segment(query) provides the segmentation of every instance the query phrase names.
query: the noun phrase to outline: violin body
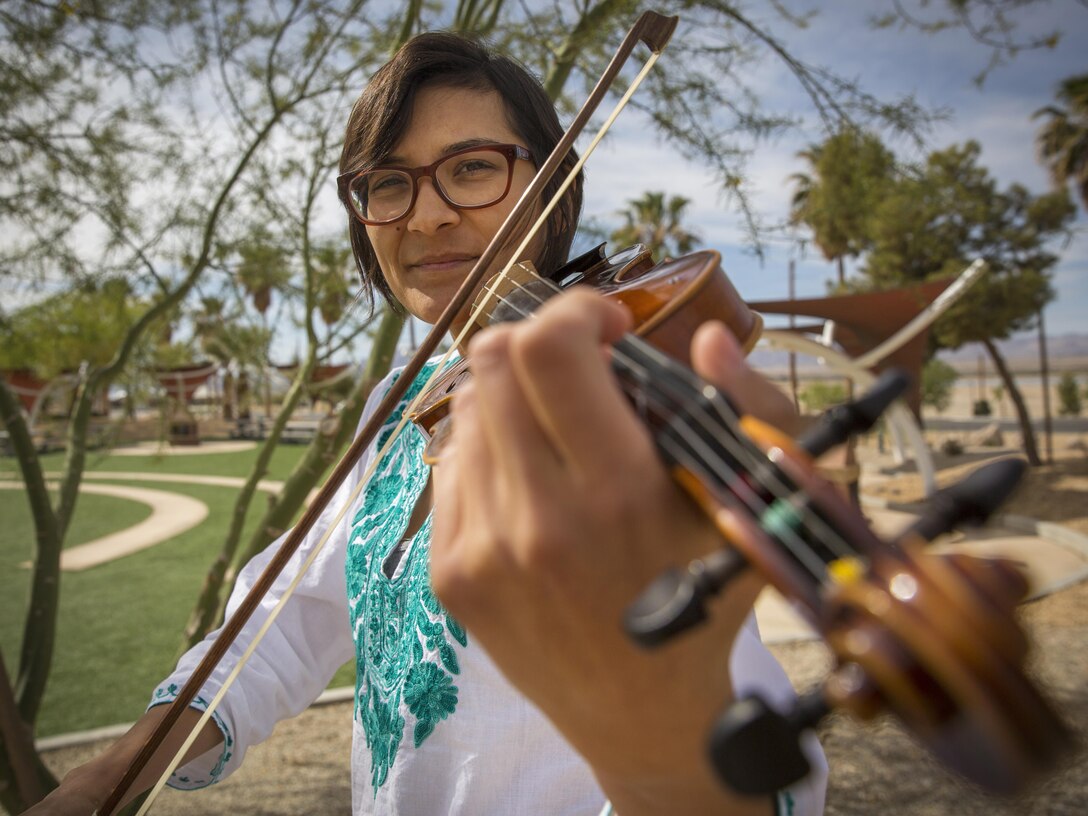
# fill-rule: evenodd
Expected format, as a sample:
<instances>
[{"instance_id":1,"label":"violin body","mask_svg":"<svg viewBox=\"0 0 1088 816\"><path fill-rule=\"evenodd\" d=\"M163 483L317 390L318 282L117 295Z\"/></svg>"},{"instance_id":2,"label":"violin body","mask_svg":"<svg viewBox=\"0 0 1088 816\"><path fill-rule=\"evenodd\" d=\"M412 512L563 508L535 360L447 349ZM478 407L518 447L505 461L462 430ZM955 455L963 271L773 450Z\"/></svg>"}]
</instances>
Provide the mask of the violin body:
<instances>
[{"instance_id":1,"label":"violin body","mask_svg":"<svg viewBox=\"0 0 1088 816\"><path fill-rule=\"evenodd\" d=\"M721 256L715 251L703 251L655 265L644 247L636 245L607 258L598 247L556 271L550 278L562 289L578 286L590 286L600 293L625 305L634 318L635 333L686 366L690 366L690 338L698 326L709 320L719 320L732 331L746 354L754 348L762 332L762 317L747 306L721 267ZM441 441L448 430L444 427L453 393L470 378L467 358L462 358L452 365L428 390L411 418L429 443L425 458L432 463L438 459ZM478 297L474 310L491 317L492 311L481 303L492 290L485 288ZM523 274L536 274L529 264L522 264ZM514 281L514 286L525 286L523 279Z\"/></svg>"}]
</instances>

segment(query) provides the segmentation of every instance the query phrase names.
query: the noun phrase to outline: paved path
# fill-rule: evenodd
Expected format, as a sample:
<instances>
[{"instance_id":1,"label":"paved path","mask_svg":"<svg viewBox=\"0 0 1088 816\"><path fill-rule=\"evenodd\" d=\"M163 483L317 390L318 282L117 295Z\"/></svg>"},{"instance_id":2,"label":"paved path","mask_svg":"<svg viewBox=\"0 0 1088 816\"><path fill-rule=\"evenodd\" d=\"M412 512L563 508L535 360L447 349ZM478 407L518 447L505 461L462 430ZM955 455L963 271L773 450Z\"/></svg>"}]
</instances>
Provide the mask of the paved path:
<instances>
[{"instance_id":1,"label":"paved path","mask_svg":"<svg viewBox=\"0 0 1088 816\"><path fill-rule=\"evenodd\" d=\"M251 440L226 440L222 441L204 442L197 445L181 446L174 446L154 441L141 443L134 445L114 448L110 450L110 456L183 456L222 453L230 453L248 450L255 448L257 443Z\"/></svg>"},{"instance_id":2,"label":"paved path","mask_svg":"<svg viewBox=\"0 0 1088 816\"><path fill-rule=\"evenodd\" d=\"M198 475L92 471L84 474L83 491L144 502L152 507L152 516L133 527L64 551L61 566L66 570L85 569L147 548L185 532L203 521L209 512L206 505L187 496L154 489L89 483L107 480L197 484L239 488L245 483L242 478ZM1088 578L1088 540L1076 535L1062 536L1041 535L1029 525L1029 533L999 525L959 535L937 548L980 556L998 556L1023 562L1028 574L1034 598ZM766 590L755 605L763 639L772 643L814 638L811 629L774 590ZM909 512L867 504L866 513L878 533L891 536L908 526L913 516ZM260 480L258 489L274 493L282 488L282 481ZM22 488L19 482L0 482L0 488Z\"/></svg>"},{"instance_id":3,"label":"paved path","mask_svg":"<svg viewBox=\"0 0 1088 816\"><path fill-rule=\"evenodd\" d=\"M84 480L145 481L204 485L240 488L244 486L246 480L240 477L212 476L193 474L180 474L113 471L91 471L83 473ZM275 493L282 489L284 482L276 480L259 480L257 486L259 490Z\"/></svg>"},{"instance_id":4,"label":"paved path","mask_svg":"<svg viewBox=\"0 0 1088 816\"><path fill-rule=\"evenodd\" d=\"M186 495L154 489L115 485L81 484L81 492L109 496L143 503L151 507L151 515L136 525L80 545L65 549L61 554L60 567L66 571L80 571L142 550L181 534L194 527L207 517L209 510L205 503ZM0 489L24 489L23 482L0 482ZM49 482L51 490L57 486L55 482Z\"/></svg>"},{"instance_id":5,"label":"paved path","mask_svg":"<svg viewBox=\"0 0 1088 816\"><path fill-rule=\"evenodd\" d=\"M179 474L156 474L140 472L125 472L89 471L84 473L80 488L81 492L110 496L145 503L153 509L147 519L131 527L65 550L61 554L61 570L80 571L143 550L184 533L204 521L209 512L206 504L187 495L148 488L87 483L105 480L196 484L240 488L246 483L243 478ZM258 490L276 493L282 488L283 482L272 480L259 480ZM23 489L23 482L0 482L0 489ZM45 477L55 479L59 474L47 473ZM56 488L56 482L50 482L49 487Z\"/></svg>"}]
</instances>

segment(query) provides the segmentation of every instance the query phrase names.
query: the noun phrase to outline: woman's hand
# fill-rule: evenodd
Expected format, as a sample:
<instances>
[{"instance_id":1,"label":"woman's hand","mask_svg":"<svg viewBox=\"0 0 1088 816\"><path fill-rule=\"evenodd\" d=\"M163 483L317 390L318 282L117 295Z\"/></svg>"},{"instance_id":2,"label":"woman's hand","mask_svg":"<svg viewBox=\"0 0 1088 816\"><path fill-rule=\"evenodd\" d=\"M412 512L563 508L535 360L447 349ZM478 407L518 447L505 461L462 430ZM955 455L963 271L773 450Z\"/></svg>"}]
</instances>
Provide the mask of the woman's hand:
<instances>
[{"instance_id":1,"label":"woman's hand","mask_svg":"<svg viewBox=\"0 0 1088 816\"><path fill-rule=\"evenodd\" d=\"M454 438L437 470L431 571L436 592L452 614L468 627L509 679L537 704L592 766L622 816L645 812L707 812L711 806L767 812L767 800L730 801L705 759L705 735L714 715L730 700L729 659L731 646L762 584L754 574L743 576L717 601L709 624L655 651L640 650L623 634L620 622L625 608L658 573L722 546L721 536L667 474L649 434L621 392L607 362L608 347L629 328L626 310L591 293L574 291L549 302L533 320L483 331L469 347L474 384L457 395L453 408ZM706 326L693 341L693 357L703 376L736 395L739 405L783 424L793 417L787 398L748 368L726 329Z\"/></svg>"},{"instance_id":2,"label":"woman's hand","mask_svg":"<svg viewBox=\"0 0 1088 816\"><path fill-rule=\"evenodd\" d=\"M65 776L60 785L40 802L26 811L27 816L90 816L105 802L156 727L167 712L169 706L159 705L146 711L129 731L92 760L72 770ZM190 708L183 712L163 743L128 790L116 812L142 792L151 788L199 721L202 712ZM208 722L186 754L183 764L211 750L220 750L223 735L214 723Z\"/></svg>"}]
</instances>

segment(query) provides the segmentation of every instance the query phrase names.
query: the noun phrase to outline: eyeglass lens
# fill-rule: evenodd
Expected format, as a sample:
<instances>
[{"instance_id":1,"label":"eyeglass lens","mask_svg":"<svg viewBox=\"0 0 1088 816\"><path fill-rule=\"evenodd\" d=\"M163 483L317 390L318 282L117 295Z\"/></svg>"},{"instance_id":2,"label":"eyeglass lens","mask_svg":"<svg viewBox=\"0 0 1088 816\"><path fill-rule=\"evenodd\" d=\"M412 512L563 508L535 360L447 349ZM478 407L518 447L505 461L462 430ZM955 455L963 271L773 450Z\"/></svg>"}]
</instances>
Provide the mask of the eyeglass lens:
<instances>
[{"instance_id":1,"label":"eyeglass lens","mask_svg":"<svg viewBox=\"0 0 1088 816\"><path fill-rule=\"evenodd\" d=\"M451 205L465 207L480 207L495 203L505 196L510 180L510 163L505 154L492 149L482 149L454 154L440 161L430 175L440 193ZM407 171L388 168L377 168L358 175L349 187L352 204L367 221L379 223L396 220L406 214L414 201L418 181Z\"/></svg>"}]
</instances>

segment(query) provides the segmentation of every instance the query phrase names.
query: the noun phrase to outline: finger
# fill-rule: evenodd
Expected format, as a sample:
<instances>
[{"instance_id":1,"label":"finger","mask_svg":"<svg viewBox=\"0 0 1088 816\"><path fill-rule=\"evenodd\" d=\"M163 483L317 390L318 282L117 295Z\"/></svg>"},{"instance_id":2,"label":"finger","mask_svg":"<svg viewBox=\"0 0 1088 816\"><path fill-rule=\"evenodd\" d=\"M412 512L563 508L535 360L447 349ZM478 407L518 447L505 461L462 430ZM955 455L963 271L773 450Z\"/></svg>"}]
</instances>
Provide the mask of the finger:
<instances>
[{"instance_id":1,"label":"finger","mask_svg":"<svg viewBox=\"0 0 1088 816\"><path fill-rule=\"evenodd\" d=\"M473 383L458 390L451 407L453 430L451 443L433 471L435 498L430 556L432 586L439 599L456 615L462 615L469 608L475 592L476 580L493 568L492 554L483 547L491 519L489 509L495 507L493 468L489 444L481 422Z\"/></svg>"},{"instance_id":2,"label":"finger","mask_svg":"<svg viewBox=\"0 0 1088 816\"><path fill-rule=\"evenodd\" d=\"M490 454L499 469L498 474L504 484L522 486L531 490L541 481L546 482L563 467L555 448L544 432L525 394L511 358L512 338L518 327L506 325L480 332L470 344L469 353L481 426L487 438Z\"/></svg>"},{"instance_id":3,"label":"finger","mask_svg":"<svg viewBox=\"0 0 1088 816\"><path fill-rule=\"evenodd\" d=\"M700 326L692 339L691 354L694 368L698 374L725 392L741 412L755 416L790 434L799 432L799 419L794 405L783 392L747 364L742 351L734 336L723 324L717 321L710 321Z\"/></svg>"},{"instance_id":4,"label":"finger","mask_svg":"<svg viewBox=\"0 0 1088 816\"><path fill-rule=\"evenodd\" d=\"M431 554L432 571L438 570L440 565L456 558L454 551L463 527L463 503L473 497L479 489L477 471L466 465L466 458L474 457L478 460L481 456L471 428L468 407L473 400L470 383L460 389L450 407L452 423L455 415L461 414L452 429L439 461L432 468L434 496Z\"/></svg>"},{"instance_id":5,"label":"finger","mask_svg":"<svg viewBox=\"0 0 1088 816\"><path fill-rule=\"evenodd\" d=\"M623 395L600 348L620 338L631 322L625 309L590 292L573 291L549 302L538 313L537 319L527 323L513 336L512 354L518 378L542 426L571 468L591 482L613 473L623 462L640 462L650 448L649 437Z\"/></svg>"}]
</instances>

